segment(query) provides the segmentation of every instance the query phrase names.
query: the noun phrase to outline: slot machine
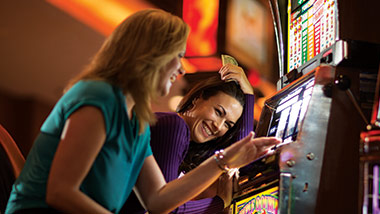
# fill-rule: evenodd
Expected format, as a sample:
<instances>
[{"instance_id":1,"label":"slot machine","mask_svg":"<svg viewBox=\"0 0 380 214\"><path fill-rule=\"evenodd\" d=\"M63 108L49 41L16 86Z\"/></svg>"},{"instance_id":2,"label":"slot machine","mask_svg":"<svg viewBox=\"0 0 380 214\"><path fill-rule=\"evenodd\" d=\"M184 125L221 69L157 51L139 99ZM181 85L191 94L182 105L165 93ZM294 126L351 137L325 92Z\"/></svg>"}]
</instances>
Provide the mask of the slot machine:
<instances>
[{"instance_id":1,"label":"slot machine","mask_svg":"<svg viewBox=\"0 0 380 214\"><path fill-rule=\"evenodd\" d=\"M230 208L231 213L308 213L362 213L360 166L360 134L368 125L373 106L379 69L380 55L380 28L376 20L380 20L379 13L376 8L380 8L378 1L371 1L369 4L351 0L340 1L336 0L291 0L287 1L269 0L275 28L279 65L280 78L277 83L278 92L270 98L266 100L256 130L256 136L276 136L284 141L272 149L274 153L259 158L251 164L241 169L237 188L233 194L233 202Z\"/></svg>"},{"instance_id":2,"label":"slot machine","mask_svg":"<svg viewBox=\"0 0 380 214\"><path fill-rule=\"evenodd\" d=\"M374 102L372 110L372 114L370 123L365 130L361 132L360 147L360 194L359 193L360 206L362 209L362 214L371 214L380 213L380 197L379 192L380 176L379 172L380 166L380 76L378 76L376 91Z\"/></svg>"}]
</instances>

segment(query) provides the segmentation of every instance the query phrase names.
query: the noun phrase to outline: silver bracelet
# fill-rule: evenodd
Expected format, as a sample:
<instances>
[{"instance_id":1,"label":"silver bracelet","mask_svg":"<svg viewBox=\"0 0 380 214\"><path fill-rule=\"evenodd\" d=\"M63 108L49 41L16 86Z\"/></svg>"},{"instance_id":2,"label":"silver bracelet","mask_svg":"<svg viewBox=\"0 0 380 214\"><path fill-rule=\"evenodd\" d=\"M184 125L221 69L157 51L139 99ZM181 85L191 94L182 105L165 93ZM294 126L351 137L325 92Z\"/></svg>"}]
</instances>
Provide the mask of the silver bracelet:
<instances>
[{"instance_id":1,"label":"silver bracelet","mask_svg":"<svg viewBox=\"0 0 380 214\"><path fill-rule=\"evenodd\" d=\"M222 149L217 151L216 151L214 156L214 160L215 160L218 166L223 172L227 173L231 170L230 169L227 164L223 161L224 155L224 150Z\"/></svg>"}]
</instances>

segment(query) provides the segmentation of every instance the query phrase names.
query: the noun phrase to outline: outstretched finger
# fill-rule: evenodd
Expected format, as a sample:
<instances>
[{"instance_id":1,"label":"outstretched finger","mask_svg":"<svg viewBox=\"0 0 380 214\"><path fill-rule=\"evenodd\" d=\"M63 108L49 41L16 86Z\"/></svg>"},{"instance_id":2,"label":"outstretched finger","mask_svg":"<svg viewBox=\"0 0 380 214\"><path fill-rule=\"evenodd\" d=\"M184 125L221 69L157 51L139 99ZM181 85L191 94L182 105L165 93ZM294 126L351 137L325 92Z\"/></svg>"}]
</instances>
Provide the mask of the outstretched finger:
<instances>
[{"instance_id":1,"label":"outstretched finger","mask_svg":"<svg viewBox=\"0 0 380 214\"><path fill-rule=\"evenodd\" d=\"M253 142L254 138L254 133L252 130L247 136L233 144L229 147L229 148L234 150L243 146L247 144L251 144Z\"/></svg>"},{"instance_id":2,"label":"outstretched finger","mask_svg":"<svg viewBox=\"0 0 380 214\"><path fill-rule=\"evenodd\" d=\"M268 147L276 145L282 142L282 140L278 138L274 137L259 137L261 138L257 138L253 140L253 143L258 147Z\"/></svg>"},{"instance_id":3,"label":"outstretched finger","mask_svg":"<svg viewBox=\"0 0 380 214\"><path fill-rule=\"evenodd\" d=\"M237 142L242 142L243 144L246 143L256 140L254 139L255 135L255 134L252 130L248 135L239 141Z\"/></svg>"},{"instance_id":4,"label":"outstretched finger","mask_svg":"<svg viewBox=\"0 0 380 214\"><path fill-rule=\"evenodd\" d=\"M261 152L258 152L258 157L260 157L273 154L275 150L272 150L271 147L268 147L264 149L263 147Z\"/></svg>"}]
</instances>

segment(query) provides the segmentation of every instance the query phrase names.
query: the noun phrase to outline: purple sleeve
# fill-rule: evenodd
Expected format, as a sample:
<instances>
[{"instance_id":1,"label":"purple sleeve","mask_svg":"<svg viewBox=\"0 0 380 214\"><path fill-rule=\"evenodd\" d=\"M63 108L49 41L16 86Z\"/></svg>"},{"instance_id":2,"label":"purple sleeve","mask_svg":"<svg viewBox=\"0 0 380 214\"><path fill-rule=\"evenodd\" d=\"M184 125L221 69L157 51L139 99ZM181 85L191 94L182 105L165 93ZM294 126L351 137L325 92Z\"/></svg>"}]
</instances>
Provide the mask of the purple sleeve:
<instances>
[{"instance_id":1,"label":"purple sleeve","mask_svg":"<svg viewBox=\"0 0 380 214\"><path fill-rule=\"evenodd\" d=\"M252 95L246 94L245 97L246 97L246 101L243 114L242 115L242 128L238 134L238 138L235 140L237 141L243 138L248 135L250 131L255 131L253 130L254 122L254 95ZM239 169L241 175L244 175L248 173L248 172L252 170L253 165L250 164L246 166Z\"/></svg>"},{"instance_id":2,"label":"purple sleeve","mask_svg":"<svg viewBox=\"0 0 380 214\"><path fill-rule=\"evenodd\" d=\"M185 122L180 117L173 113L156 113L158 120L155 126L151 126L151 146L153 153L153 155L162 171L167 183L179 177L178 169L184 158L187 152L190 140L190 132ZM217 196L216 197L193 201L189 201L171 212L172 213L200 214L201 213L217 213L223 210L224 204L223 200ZM139 202L134 193L132 192L120 213L143 213L145 212Z\"/></svg>"},{"instance_id":3,"label":"purple sleeve","mask_svg":"<svg viewBox=\"0 0 380 214\"><path fill-rule=\"evenodd\" d=\"M178 168L185 156L187 151L190 140L190 136L188 128L185 122L180 117L173 113L156 113L157 118L157 122L155 125L150 127L151 133L151 141L150 143L153 155L159 166L163 174L166 181L168 182L178 178ZM123 207L120 213L125 213L142 214L146 212L139 202L134 192L132 192Z\"/></svg>"},{"instance_id":4,"label":"purple sleeve","mask_svg":"<svg viewBox=\"0 0 380 214\"><path fill-rule=\"evenodd\" d=\"M209 198L195 201L190 201L181 206L171 213L191 214L210 213L220 213L224 207L224 203L222 199L217 196L213 198ZM254 122L254 95L246 94L245 97L245 102L244 109L242 115L242 119L241 128L238 133L235 142L247 136L253 130Z\"/></svg>"},{"instance_id":5,"label":"purple sleeve","mask_svg":"<svg viewBox=\"0 0 380 214\"><path fill-rule=\"evenodd\" d=\"M241 127L237 135L237 137L234 141L238 141L242 139L248 135L251 131L254 131L254 95L249 94L245 94L245 103L243 112L241 118L242 116L242 120Z\"/></svg>"},{"instance_id":6,"label":"purple sleeve","mask_svg":"<svg viewBox=\"0 0 380 214\"><path fill-rule=\"evenodd\" d=\"M163 173L167 183L179 177L178 169L184 158L187 152L190 140L190 135L189 130L185 122L179 116L165 113L157 113L158 118L158 122L155 126L151 127L151 145L154 156ZM219 197L215 197L193 201L189 201L171 212L172 213L200 214L201 213L216 213L221 211L224 206L224 202Z\"/></svg>"},{"instance_id":7,"label":"purple sleeve","mask_svg":"<svg viewBox=\"0 0 380 214\"><path fill-rule=\"evenodd\" d=\"M185 121L177 115L172 113L157 113L158 119L156 125L151 127L151 147L155 158L159 166L160 167L167 182L171 181L178 178L179 174L178 169L184 158L187 152L190 140L190 133Z\"/></svg>"}]
</instances>

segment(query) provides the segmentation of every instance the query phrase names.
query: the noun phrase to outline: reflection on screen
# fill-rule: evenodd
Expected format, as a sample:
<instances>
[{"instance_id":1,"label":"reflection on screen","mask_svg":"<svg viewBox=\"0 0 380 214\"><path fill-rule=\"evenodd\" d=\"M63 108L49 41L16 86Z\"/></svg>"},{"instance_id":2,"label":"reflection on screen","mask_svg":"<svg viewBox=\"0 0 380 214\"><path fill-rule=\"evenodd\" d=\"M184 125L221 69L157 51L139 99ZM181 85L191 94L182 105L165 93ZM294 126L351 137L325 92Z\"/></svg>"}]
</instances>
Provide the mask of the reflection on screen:
<instances>
[{"instance_id":1,"label":"reflection on screen","mask_svg":"<svg viewBox=\"0 0 380 214\"><path fill-rule=\"evenodd\" d=\"M268 136L275 136L282 139L284 143L294 141L299 131L301 124L306 113L307 108L310 100L314 82L314 78L312 78L301 85L289 93L280 100L275 108L276 109L272 116L270 127L268 132Z\"/></svg>"}]
</instances>

